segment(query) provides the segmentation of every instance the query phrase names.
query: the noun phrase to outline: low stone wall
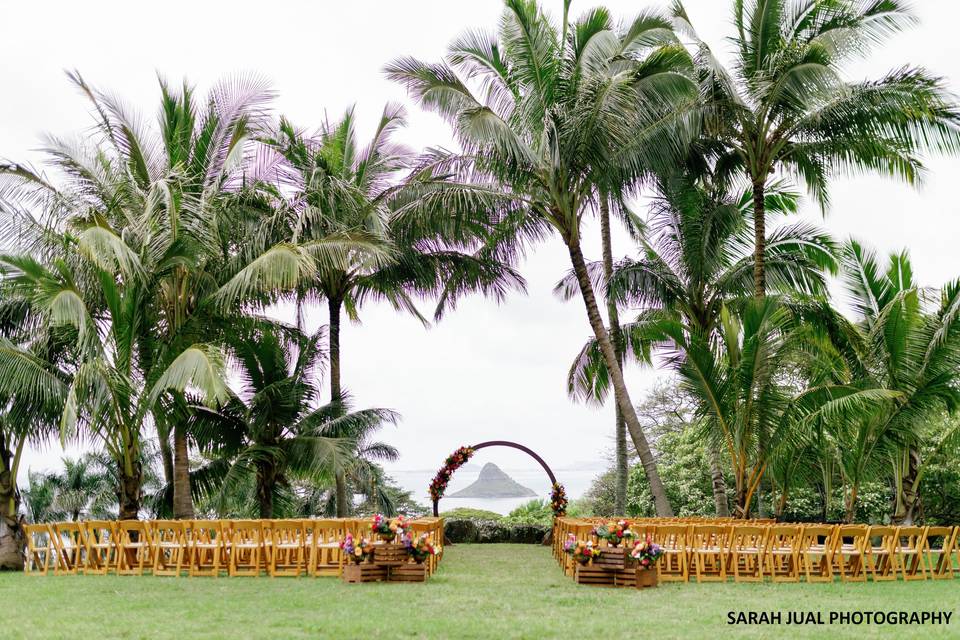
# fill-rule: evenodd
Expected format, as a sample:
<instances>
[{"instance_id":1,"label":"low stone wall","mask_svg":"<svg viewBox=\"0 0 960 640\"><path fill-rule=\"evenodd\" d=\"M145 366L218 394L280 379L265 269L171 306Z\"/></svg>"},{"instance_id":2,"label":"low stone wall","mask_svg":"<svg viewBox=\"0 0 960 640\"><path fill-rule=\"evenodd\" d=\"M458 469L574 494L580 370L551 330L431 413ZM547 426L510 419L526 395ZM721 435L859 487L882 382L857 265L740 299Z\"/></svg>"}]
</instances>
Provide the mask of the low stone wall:
<instances>
[{"instance_id":1,"label":"low stone wall","mask_svg":"<svg viewBox=\"0 0 960 640\"><path fill-rule=\"evenodd\" d=\"M551 531L551 527L546 525L509 524L493 521L466 519L445 519L445 537L449 543L503 543L542 544L546 536Z\"/></svg>"}]
</instances>

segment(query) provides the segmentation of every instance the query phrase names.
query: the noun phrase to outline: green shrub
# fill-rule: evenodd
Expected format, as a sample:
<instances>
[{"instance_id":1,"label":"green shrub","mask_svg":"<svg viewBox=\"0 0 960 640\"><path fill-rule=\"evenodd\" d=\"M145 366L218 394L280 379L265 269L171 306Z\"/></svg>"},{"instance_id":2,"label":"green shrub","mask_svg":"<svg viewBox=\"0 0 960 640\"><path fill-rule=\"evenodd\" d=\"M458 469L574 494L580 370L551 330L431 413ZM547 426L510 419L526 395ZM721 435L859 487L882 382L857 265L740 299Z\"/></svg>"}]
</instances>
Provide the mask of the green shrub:
<instances>
[{"instance_id":1,"label":"green shrub","mask_svg":"<svg viewBox=\"0 0 960 640\"><path fill-rule=\"evenodd\" d=\"M448 519L465 519L487 521L500 521L503 517L501 514L486 510L462 507L460 507L440 513L440 516Z\"/></svg>"}]
</instances>

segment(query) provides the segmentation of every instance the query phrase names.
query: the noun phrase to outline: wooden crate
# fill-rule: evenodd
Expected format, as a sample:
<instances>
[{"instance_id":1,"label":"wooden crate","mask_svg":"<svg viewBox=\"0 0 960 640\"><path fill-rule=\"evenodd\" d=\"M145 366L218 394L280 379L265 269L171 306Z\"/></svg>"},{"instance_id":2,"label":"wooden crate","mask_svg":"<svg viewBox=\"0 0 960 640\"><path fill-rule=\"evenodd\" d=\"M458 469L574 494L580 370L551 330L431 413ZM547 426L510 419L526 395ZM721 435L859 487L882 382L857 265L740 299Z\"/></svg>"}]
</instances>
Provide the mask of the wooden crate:
<instances>
[{"instance_id":1,"label":"wooden crate","mask_svg":"<svg viewBox=\"0 0 960 640\"><path fill-rule=\"evenodd\" d=\"M402 544L388 543L374 545L373 560L374 564L391 567L408 563L409 559L409 555Z\"/></svg>"},{"instance_id":2,"label":"wooden crate","mask_svg":"<svg viewBox=\"0 0 960 640\"><path fill-rule=\"evenodd\" d=\"M425 582L428 574L426 564L408 563L391 567L389 571L389 580L401 582Z\"/></svg>"},{"instance_id":3,"label":"wooden crate","mask_svg":"<svg viewBox=\"0 0 960 640\"><path fill-rule=\"evenodd\" d=\"M614 572L614 585L618 587L635 587L636 583L636 571L633 567L626 569L618 570Z\"/></svg>"},{"instance_id":4,"label":"wooden crate","mask_svg":"<svg viewBox=\"0 0 960 640\"><path fill-rule=\"evenodd\" d=\"M593 559L593 566L613 570L624 570L626 567L626 559L627 555L623 547L606 547L602 548L599 556Z\"/></svg>"},{"instance_id":5,"label":"wooden crate","mask_svg":"<svg viewBox=\"0 0 960 640\"><path fill-rule=\"evenodd\" d=\"M367 563L360 564L344 564L341 576L342 580L347 583L359 583L383 581L387 580L388 576L388 567Z\"/></svg>"},{"instance_id":6,"label":"wooden crate","mask_svg":"<svg viewBox=\"0 0 960 640\"><path fill-rule=\"evenodd\" d=\"M615 582L615 572L604 568L600 568L593 566L589 566L577 565L574 576L575 582L579 584L586 584L598 586L614 586Z\"/></svg>"}]
</instances>

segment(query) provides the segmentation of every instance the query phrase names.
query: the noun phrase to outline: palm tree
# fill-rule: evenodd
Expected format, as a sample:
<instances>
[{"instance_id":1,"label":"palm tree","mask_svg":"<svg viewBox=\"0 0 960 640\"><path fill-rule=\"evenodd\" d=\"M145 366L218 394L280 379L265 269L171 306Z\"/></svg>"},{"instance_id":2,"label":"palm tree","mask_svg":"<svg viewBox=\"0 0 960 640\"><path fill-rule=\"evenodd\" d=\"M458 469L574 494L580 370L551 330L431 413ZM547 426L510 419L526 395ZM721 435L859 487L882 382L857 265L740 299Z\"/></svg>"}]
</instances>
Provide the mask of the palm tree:
<instances>
[{"instance_id":1,"label":"palm tree","mask_svg":"<svg viewBox=\"0 0 960 640\"><path fill-rule=\"evenodd\" d=\"M556 231L566 246L578 280L587 315L609 369L617 401L650 482L659 515L672 514L653 456L631 401L587 271L581 244L581 221L596 202L599 175L613 175L630 181L678 154L684 140L690 138L688 108L696 99L695 87L685 73L691 67L689 56L676 42L667 19L646 12L622 29L615 28L606 9L596 8L571 25L568 21L569 0L565 1L562 27L557 28L532 0L508 0L497 34L473 30L454 41L444 64L430 64L406 57L387 66L388 76L405 85L424 107L437 111L452 124L463 152L459 154L435 152L432 158L439 171L452 172L474 185L473 197L484 213L500 222L488 245L497 256L514 259L526 245ZM479 99L471 86L482 92Z\"/></svg>"},{"instance_id":2,"label":"palm tree","mask_svg":"<svg viewBox=\"0 0 960 640\"><path fill-rule=\"evenodd\" d=\"M790 306L775 298L752 298L734 307L724 305L720 310L716 332L711 336L689 333L679 315L670 312L656 311L648 313L637 330L646 341L667 343L673 348L668 360L686 388L699 402L698 412L705 423L706 435L729 456L736 486L735 510L738 517L749 517L753 499L771 462L787 450L793 450L819 420L829 424L843 424L874 413L879 405L890 400L892 394L866 385L838 384L829 377L821 384L806 384L810 371L829 370L837 366L837 356L829 343L822 346L814 327L802 322Z\"/></svg>"},{"instance_id":3,"label":"palm tree","mask_svg":"<svg viewBox=\"0 0 960 640\"><path fill-rule=\"evenodd\" d=\"M852 239L844 246L843 271L848 296L858 316L856 324L834 332L834 337L851 368L863 380L894 395L895 399L883 405L882 410L846 428L855 430L848 437L839 439L841 452L852 457L857 475L878 474L880 466L892 464L894 522L913 523L919 505L919 487L926 469L935 462L939 453L960 437L957 427L937 434L927 429L946 411L955 411L960 405L960 326L957 321L960 304L960 280L949 281L938 292L923 288L914 283L912 265L907 252L891 253L885 269L874 253ZM849 518L855 511L855 493L847 504ZM928 445L932 455L923 459L924 445ZM841 327L842 320L835 320L835 326ZM860 466L872 465L861 471Z\"/></svg>"},{"instance_id":4,"label":"palm tree","mask_svg":"<svg viewBox=\"0 0 960 640\"><path fill-rule=\"evenodd\" d=\"M239 393L230 392L227 401L215 408L195 406L190 428L203 449L213 460L210 485L218 484L220 502L253 479L261 518L273 518L276 495L294 479L307 479L317 482L331 482L335 474L349 470L359 445L352 435L365 434L385 422L395 422L397 415L386 409L369 409L348 413L342 400L322 405L318 403L321 393L315 377L325 355L322 348L323 331L307 336L292 328L252 332L230 345L243 383Z\"/></svg>"},{"instance_id":5,"label":"palm tree","mask_svg":"<svg viewBox=\"0 0 960 640\"><path fill-rule=\"evenodd\" d=\"M310 283L305 283L297 293L297 325L302 328L303 300L312 296L326 299L329 315L330 398L333 403L344 395L341 379L341 313L356 321L361 305L370 300L385 300L397 310L413 314L426 325L427 321L417 309L412 296L442 295L436 316L467 291L477 290L500 299L508 288L523 288L522 278L513 270L495 260L458 251L472 243L472 233L450 233L435 223L435 212L424 221L423 210L434 208L430 202L437 190L453 186L431 172L415 171L401 181L394 180L399 171L414 168L414 154L392 140L406 120L401 108L387 104L371 140L362 149L357 138L353 108L349 109L339 121L325 124L316 136L307 136L282 119L277 130L261 141L279 157L264 163L263 175L278 174L278 190L289 193L286 210L291 214L288 239L292 242L338 236L362 238L368 250L351 252L343 262L321 265ZM345 517L350 507L345 476L336 474L338 516ZM421 215L400 215L413 209Z\"/></svg>"},{"instance_id":6,"label":"palm tree","mask_svg":"<svg viewBox=\"0 0 960 640\"><path fill-rule=\"evenodd\" d=\"M603 287L610 305L625 304L643 309L637 322L621 326L626 354L642 363L651 361L650 344L644 341L645 319L649 314L667 311L677 315L687 336L710 340L718 328L721 310L728 304L741 299L751 291L753 258L746 220L752 198L749 192L735 196L729 194L706 174L698 178L692 172L660 176L655 184L657 196L652 200L648 221L640 240L642 254L638 260L626 259L617 264L609 279L603 264ZM772 230L767 246L768 277L779 291L825 295L824 271L836 271L835 245L824 232L805 224L789 224ZM587 342L573 362L568 375L568 393L575 399L601 403L609 392L609 375L595 338ZM790 214L797 209L796 195L777 187L767 193L769 210ZM726 489L719 461L713 460L714 496L718 515L727 512ZM569 273L556 287L557 294L568 299L578 293L575 276ZM598 276L602 266L591 264L590 271Z\"/></svg>"},{"instance_id":7,"label":"palm tree","mask_svg":"<svg viewBox=\"0 0 960 640\"><path fill-rule=\"evenodd\" d=\"M904 2L897 0L862 2L851 0L767 0L760 2L734 1L735 57L733 74L725 70L694 31L680 1L674 3L673 12L683 31L695 41L698 80L705 100L701 147L716 157L716 165L729 175L740 175L752 185L755 246L754 291L759 298L765 294L766 188L779 174L797 176L824 209L828 204L828 181L836 175L873 171L915 184L921 179L924 168L919 154L928 151L955 152L960 146L960 112L944 81L921 68L903 66L879 79L852 82L843 78L844 66L915 22Z\"/></svg>"},{"instance_id":8,"label":"palm tree","mask_svg":"<svg viewBox=\"0 0 960 640\"><path fill-rule=\"evenodd\" d=\"M101 459L96 454L88 453L76 459L66 457L62 459L63 471L49 474L45 480L55 489L51 508L57 512L65 514L71 521L77 521L83 516L96 518L111 517L111 505L116 502L116 488L111 475Z\"/></svg>"},{"instance_id":9,"label":"palm tree","mask_svg":"<svg viewBox=\"0 0 960 640\"><path fill-rule=\"evenodd\" d=\"M268 303L314 274L318 263L335 262L356 246L348 240L308 243L264 243L273 224L270 195L243 188L242 159L251 133L259 130L269 92L261 81L233 80L215 86L201 115L187 86L177 93L161 81L162 103L159 133L155 133L117 99L91 88L77 73L70 78L91 101L97 119L95 134L78 145L51 138L46 149L49 160L65 179L60 187L25 165L4 164L0 204L5 210L3 237L17 240L17 247L0 259L12 292L27 300L46 325L71 332L75 342L75 370L61 422L65 437L71 435L77 423L90 427L122 469L120 518L135 518L141 503L141 440L145 426L154 425L164 441L175 428L168 420L171 405L183 405L185 388L197 388L212 405L226 396L222 342L235 328L261 322L242 305ZM164 456L165 468L173 475L177 516L191 515L186 441L181 429L175 441L176 457Z\"/></svg>"},{"instance_id":10,"label":"palm tree","mask_svg":"<svg viewBox=\"0 0 960 640\"><path fill-rule=\"evenodd\" d=\"M65 360L62 342L43 327L25 299L12 293L7 284L0 279L0 570L22 570L24 540L20 510L22 497L17 485L25 448L29 444L36 446L56 431L69 380L68 364Z\"/></svg>"}]
</instances>

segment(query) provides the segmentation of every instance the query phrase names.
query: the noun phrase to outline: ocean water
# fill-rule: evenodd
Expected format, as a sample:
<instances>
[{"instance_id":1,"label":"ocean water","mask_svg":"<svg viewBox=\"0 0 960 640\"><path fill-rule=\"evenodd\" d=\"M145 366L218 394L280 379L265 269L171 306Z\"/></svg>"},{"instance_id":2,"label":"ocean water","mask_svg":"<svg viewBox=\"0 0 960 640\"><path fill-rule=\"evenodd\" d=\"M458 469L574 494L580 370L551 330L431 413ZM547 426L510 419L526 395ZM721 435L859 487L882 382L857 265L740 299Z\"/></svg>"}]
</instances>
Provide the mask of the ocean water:
<instances>
[{"instance_id":1,"label":"ocean water","mask_svg":"<svg viewBox=\"0 0 960 640\"><path fill-rule=\"evenodd\" d=\"M504 515L524 504L535 499L549 500L551 489L549 480L540 467L508 467L497 464L502 470L517 482L535 492L537 497L504 498L496 499L472 498L443 498L439 505L440 512L461 507L487 510ZM412 492L417 501L427 506L432 505L428 492L428 486L436 470L413 470L398 468L388 468L388 473L405 489ZM580 498L589 487L591 482L598 472L590 469L554 469L559 481L564 484L569 500ZM451 494L470 485L477 479L481 465L471 461L457 472L451 480L446 493Z\"/></svg>"}]
</instances>

